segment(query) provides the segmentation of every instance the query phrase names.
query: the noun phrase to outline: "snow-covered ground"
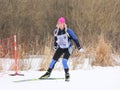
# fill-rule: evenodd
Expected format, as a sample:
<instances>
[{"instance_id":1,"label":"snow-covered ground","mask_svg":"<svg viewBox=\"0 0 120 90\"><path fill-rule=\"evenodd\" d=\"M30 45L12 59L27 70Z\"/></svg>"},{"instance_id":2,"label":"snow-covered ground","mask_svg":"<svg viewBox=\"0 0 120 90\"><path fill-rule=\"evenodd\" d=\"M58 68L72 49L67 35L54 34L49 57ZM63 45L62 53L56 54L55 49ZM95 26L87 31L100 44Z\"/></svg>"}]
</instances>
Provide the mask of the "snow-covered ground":
<instances>
[{"instance_id":1,"label":"snow-covered ground","mask_svg":"<svg viewBox=\"0 0 120 90\"><path fill-rule=\"evenodd\" d=\"M1 90L120 90L120 67L94 67L90 69L86 69L70 70L70 72L71 78L69 82L65 82L62 78L62 80L48 80L30 81L16 83L12 81L14 81L28 79L36 78L39 77L45 73L45 71L35 71L31 70L27 71L20 71L18 72L25 75L23 76L11 76L7 75L15 72L11 71L10 71L6 73L2 72L0 74L0 86ZM64 71L62 70L54 70L51 75L51 77L64 77Z\"/></svg>"}]
</instances>

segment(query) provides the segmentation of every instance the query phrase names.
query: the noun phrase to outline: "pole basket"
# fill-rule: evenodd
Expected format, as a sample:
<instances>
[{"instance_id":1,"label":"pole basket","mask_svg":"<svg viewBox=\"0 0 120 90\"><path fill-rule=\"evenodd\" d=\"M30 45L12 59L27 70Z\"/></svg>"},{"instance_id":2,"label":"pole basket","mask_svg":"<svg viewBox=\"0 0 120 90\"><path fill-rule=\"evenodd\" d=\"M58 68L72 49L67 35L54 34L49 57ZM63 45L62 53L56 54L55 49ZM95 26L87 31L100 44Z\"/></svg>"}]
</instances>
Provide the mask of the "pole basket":
<instances>
[{"instance_id":1,"label":"pole basket","mask_svg":"<svg viewBox=\"0 0 120 90\"><path fill-rule=\"evenodd\" d=\"M12 36L11 37L0 40L0 53L1 65L1 69L6 72L6 71L10 70L13 65L14 67L15 74L14 72L14 74L10 74L8 75L14 76L18 75L21 76L25 76L23 74L19 74L18 71L18 61L17 46L16 39L16 35Z\"/></svg>"}]
</instances>

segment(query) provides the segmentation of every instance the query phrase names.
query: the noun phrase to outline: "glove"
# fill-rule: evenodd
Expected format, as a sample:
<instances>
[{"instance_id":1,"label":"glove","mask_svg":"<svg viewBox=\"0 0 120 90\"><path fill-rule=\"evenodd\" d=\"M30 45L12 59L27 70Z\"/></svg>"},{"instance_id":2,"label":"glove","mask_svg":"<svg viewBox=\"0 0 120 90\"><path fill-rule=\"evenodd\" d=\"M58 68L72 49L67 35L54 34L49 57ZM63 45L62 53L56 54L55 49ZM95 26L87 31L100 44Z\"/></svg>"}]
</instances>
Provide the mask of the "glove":
<instances>
[{"instance_id":1,"label":"glove","mask_svg":"<svg viewBox=\"0 0 120 90\"><path fill-rule=\"evenodd\" d=\"M53 50L54 48L55 52L57 50L57 46L54 46Z\"/></svg>"},{"instance_id":2,"label":"glove","mask_svg":"<svg viewBox=\"0 0 120 90\"><path fill-rule=\"evenodd\" d=\"M84 51L83 47L82 49L81 47L79 50L80 53L83 53Z\"/></svg>"}]
</instances>

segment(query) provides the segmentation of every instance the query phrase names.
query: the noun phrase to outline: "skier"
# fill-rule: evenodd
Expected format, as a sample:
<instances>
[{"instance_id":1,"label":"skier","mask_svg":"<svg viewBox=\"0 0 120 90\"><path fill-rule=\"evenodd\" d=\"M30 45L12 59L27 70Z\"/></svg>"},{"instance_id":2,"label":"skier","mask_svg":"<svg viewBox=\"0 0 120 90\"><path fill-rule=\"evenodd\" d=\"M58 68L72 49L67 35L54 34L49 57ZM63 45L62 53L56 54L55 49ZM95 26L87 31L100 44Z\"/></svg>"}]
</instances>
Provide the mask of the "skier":
<instances>
[{"instance_id":1,"label":"skier","mask_svg":"<svg viewBox=\"0 0 120 90\"><path fill-rule=\"evenodd\" d=\"M54 47L55 53L53 57L49 66L49 68L48 68L46 73L39 78L41 79L48 78L50 75L55 65L59 58L63 55L62 62L64 68L65 74L65 81L69 81L70 79L69 68L67 63L69 58L72 53L72 40L74 41L79 51L79 52L83 52L84 50L85 49L81 48L80 44L74 32L69 28L67 28L66 22L64 17L60 17L57 22L57 26L56 24L57 29L54 30Z\"/></svg>"}]
</instances>

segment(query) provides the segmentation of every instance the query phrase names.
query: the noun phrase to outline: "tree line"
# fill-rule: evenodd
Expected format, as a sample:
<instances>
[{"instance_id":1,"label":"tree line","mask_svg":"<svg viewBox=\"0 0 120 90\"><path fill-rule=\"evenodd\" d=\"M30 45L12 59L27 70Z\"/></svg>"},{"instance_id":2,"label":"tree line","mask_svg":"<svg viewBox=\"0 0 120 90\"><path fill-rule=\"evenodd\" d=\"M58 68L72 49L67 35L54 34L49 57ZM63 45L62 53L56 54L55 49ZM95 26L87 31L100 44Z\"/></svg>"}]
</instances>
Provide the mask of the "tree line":
<instances>
[{"instance_id":1,"label":"tree line","mask_svg":"<svg viewBox=\"0 0 120 90\"><path fill-rule=\"evenodd\" d=\"M17 39L19 51L30 54L44 54L44 51L46 46L50 48L51 50L53 43L53 31L56 27L56 23L58 18L62 16L66 18L67 25L74 30L77 35L82 46L89 48L97 46L98 40L100 35L102 34L105 38L112 46L115 52L120 52L120 8L120 1L118 0L0 0L0 39L2 39L10 36L15 34L17 35Z\"/></svg>"}]
</instances>

